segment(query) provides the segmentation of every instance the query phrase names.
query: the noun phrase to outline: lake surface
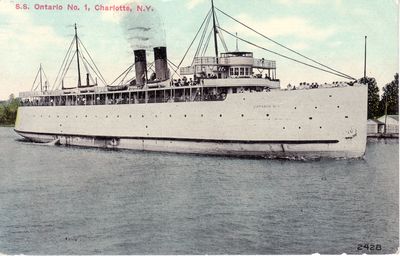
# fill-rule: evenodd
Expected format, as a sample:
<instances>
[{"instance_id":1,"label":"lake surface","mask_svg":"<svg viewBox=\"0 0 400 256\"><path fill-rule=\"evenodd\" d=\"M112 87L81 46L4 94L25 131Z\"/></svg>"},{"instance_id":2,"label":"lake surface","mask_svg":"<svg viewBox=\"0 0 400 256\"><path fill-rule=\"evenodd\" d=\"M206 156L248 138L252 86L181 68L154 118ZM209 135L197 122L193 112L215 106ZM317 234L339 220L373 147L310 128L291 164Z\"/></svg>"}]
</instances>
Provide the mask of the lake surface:
<instances>
[{"instance_id":1,"label":"lake surface","mask_svg":"<svg viewBox=\"0 0 400 256\"><path fill-rule=\"evenodd\" d=\"M0 128L0 253L13 254L287 254L320 253L339 254L344 252L353 254L370 253L393 253L397 251L399 236L399 165L398 140L377 140L368 143L365 160L324 160L304 162L280 160L247 159L126 151L116 151L59 146L44 146L21 141L11 128ZM360 244L374 245L374 250L357 250Z\"/></svg>"}]
</instances>

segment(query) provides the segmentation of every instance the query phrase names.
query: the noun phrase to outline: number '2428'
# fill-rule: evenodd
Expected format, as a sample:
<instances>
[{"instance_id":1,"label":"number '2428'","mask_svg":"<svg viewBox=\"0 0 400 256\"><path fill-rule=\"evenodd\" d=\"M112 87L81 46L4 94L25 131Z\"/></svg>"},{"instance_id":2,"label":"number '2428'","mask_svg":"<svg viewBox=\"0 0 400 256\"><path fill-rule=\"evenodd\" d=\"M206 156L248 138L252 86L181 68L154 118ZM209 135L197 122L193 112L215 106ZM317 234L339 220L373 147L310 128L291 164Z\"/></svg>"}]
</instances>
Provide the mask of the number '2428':
<instances>
[{"instance_id":1,"label":"number '2428'","mask_svg":"<svg viewBox=\"0 0 400 256\"><path fill-rule=\"evenodd\" d=\"M378 251L382 250L382 246L379 244L358 244L357 246L357 250L368 250L372 251L374 250Z\"/></svg>"}]
</instances>

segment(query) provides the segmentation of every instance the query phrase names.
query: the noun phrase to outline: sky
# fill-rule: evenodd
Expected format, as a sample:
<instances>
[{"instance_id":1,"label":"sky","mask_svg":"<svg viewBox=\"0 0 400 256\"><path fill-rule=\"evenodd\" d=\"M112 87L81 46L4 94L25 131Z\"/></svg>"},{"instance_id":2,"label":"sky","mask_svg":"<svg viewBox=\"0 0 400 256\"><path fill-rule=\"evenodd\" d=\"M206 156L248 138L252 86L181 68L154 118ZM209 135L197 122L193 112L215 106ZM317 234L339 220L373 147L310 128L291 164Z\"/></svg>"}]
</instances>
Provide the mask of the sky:
<instances>
[{"instance_id":1,"label":"sky","mask_svg":"<svg viewBox=\"0 0 400 256\"><path fill-rule=\"evenodd\" d=\"M7 99L11 93L17 96L19 92L30 91L40 64L41 64L52 86L74 34L73 24L77 23L79 37L90 53L106 81L110 83L134 62L133 50L141 45L143 38L148 38L159 46L166 46L168 50L168 59L176 64L180 62L211 6L210 0L23 0L0 0L0 99ZM364 36L368 36L367 47L367 76L375 77L380 88L390 82L399 68L399 51L398 0L214 0L215 6L265 35L284 45L337 70L356 78L363 77L364 57ZM239 41L239 50L254 52L255 57L277 61L277 75L283 88L289 83L346 81L346 79L313 69ZM216 10L217 17L221 27L263 47L298 59L305 60L242 27ZM126 3L131 7L133 12L94 11L96 5L120 5ZM35 10L36 4L61 5L64 10ZM221 31L230 52L235 50L235 38ZM76 67L72 66L65 79L73 83ZM150 34L133 28L151 26L156 33ZM196 49L194 45L182 65L188 65ZM150 7L149 12L137 12L137 5ZM68 4L76 5L81 9L74 11L66 9ZM29 10L17 9L16 4L27 5ZM213 49L209 47L206 55L213 56ZM148 51L148 61L153 61L153 55ZM91 11L84 9L85 4ZM219 42L219 49L223 49Z\"/></svg>"}]
</instances>

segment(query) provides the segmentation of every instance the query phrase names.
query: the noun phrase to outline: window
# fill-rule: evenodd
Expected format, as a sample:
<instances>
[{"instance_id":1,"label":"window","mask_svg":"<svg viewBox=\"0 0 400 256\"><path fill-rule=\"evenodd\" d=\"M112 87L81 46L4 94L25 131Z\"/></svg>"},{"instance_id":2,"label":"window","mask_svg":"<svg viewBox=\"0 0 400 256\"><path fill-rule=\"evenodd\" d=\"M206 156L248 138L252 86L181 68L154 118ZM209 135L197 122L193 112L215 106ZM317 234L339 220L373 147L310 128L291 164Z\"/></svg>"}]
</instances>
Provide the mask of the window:
<instances>
[{"instance_id":1,"label":"window","mask_svg":"<svg viewBox=\"0 0 400 256\"><path fill-rule=\"evenodd\" d=\"M240 68L240 75L243 76L244 74L244 68L242 68L244 67Z\"/></svg>"},{"instance_id":2,"label":"window","mask_svg":"<svg viewBox=\"0 0 400 256\"><path fill-rule=\"evenodd\" d=\"M249 68L245 68L245 75L248 76L249 74Z\"/></svg>"},{"instance_id":3,"label":"window","mask_svg":"<svg viewBox=\"0 0 400 256\"><path fill-rule=\"evenodd\" d=\"M234 73L237 77L239 74L239 68L235 68L235 73Z\"/></svg>"},{"instance_id":4,"label":"window","mask_svg":"<svg viewBox=\"0 0 400 256\"><path fill-rule=\"evenodd\" d=\"M231 67L229 72L231 73L229 73L231 76L234 75L234 69L232 68Z\"/></svg>"}]
</instances>

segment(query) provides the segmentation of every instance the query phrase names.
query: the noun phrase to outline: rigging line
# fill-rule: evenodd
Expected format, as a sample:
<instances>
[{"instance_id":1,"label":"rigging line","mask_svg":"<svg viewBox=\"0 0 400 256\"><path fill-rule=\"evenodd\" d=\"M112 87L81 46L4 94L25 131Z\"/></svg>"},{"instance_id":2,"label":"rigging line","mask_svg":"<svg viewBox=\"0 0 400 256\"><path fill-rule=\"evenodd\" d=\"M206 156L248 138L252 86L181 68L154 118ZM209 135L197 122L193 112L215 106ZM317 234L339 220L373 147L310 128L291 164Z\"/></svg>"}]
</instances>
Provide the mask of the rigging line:
<instances>
[{"instance_id":1,"label":"rigging line","mask_svg":"<svg viewBox=\"0 0 400 256\"><path fill-rule=\"evenodd\" d=\"M196 51L194 56L196 57L198 54L203 43L205 35L209 25L211 15L208 14L208 17L206 17L207 19L203 29L202 30L202 34L199 41Z\"/></svg>"},{"instance_id":2,"label":"rigging line","mask_svg":"<svg viewBox=\"0 0 400 256\"><path fill-rule=\"evenodd\" d=\"M61 77L64 78L65 78L65 76L74 58L76 54L76 51L75 51L72 57L70 62L69 63L67 68L63 70L65 71L64 72ZM59 82L59 84L57 88L59 88L60 85L63 79L62 78Z\"/></svg>"},{"instance_id":3,"label":"rigging line","mask_svg":"<svg viewBox=\"0 0 400 256\"><path fill-rule=\"evenodd\" d=\"M55 89L57 82L60 77L60 73L61 75L64 71L64 69L68 60L70 56L72 51L72 47L75 41L75 37L74 37L70 44L69 48L68 49L61 65L55 80L51 89Z\"/></svg>"},{"instance_id":4,"label":"rigging line","mask_svg":"<svg viewBox=\"0 0 400 256\"><path fill-rule=\"evenodd\" d=\"M82 54L83 53L79 53L82 59L82 61L87 68L86 64L89 65L89 66L95 74L95 75L99 77L98 73L95 71L88 61ZM90 75L91 76L90 72L89 71L88 69L87 71ZM102 79L101 81L103 82Z\"/></svg>"},{"instance_id":5,"label":"rigging line","mask_svg":"<svg viewBox=\"0 0 400 256\"><path fill-rule=\"evenodd\" d=\"M105 86L107 84L106 80L104 78L101 73L96 64L92 58L90 54L80 39L79 37L78 39L81 45L89 57L91 61L97 70L103 82L105 82Z\"/></svg>"},{"instance_id":6,"label":"rigging line","mask_svg":"<svg viewBox=\"0 0 400 256\"><path fill-rule=\"evenodd\" d=\"M349 78L345 76L316 66L300 61L290 57L284 55L273 51L266 48L253 43L249 41L235 35L234 35L231 33L220 27L218 27L222 30L234 37L235 37L240 40L256 47L264 50L277 55L279 56L293 61L319 70L322 71L333 74L334 75L339 76L344 78L349 79Z\"/></svg>"},{"instance_id":7,"label":"rigging line","mask_svg":"<svg viewBox=\"0 0 400 256\"><path fill-rule=\"evenodd\" d=\"M132 78L128 80L127 79L127 83L129 86L131 82L135 79L137 78L135 77Z\"/></svg>"},{"instance_id":8,"label":"rigging line","mask_svg":"<svg viewBox=\"0 0 400 256\"><path fill-rule=\"evenodd\" d=\"M177 73L177 71L184 60L187 54L194 42L198 35L201 30L202 26L203 28L204 23L206 20L208 15L210 14L211 10L210 10L205 18L202 23L200 27L195 36L190 45L186 51L178 66L176 70L174 70L174 73Z\"/></svg>"},{"instance_id":9,"label":"rigging line","mask_svg":"<svg viewBox=\"0 0 400 256\"><path fill-rule=\"evenodd\" d=\"M64 79L64 77L62 77L62 73L63 75L66 71L65 70L70 57L71 57L71 53L73 52L73 45L75 41L75 36L73 40L71 43L70 49L67 51L67 55L66 56L65 61L61 67L60 68L61 73L58 74L61 76L57 76L57 77L52 88L52 90L56 88L56 83L60 81L60 79ZM75 58L73 57L73 55L71 59Z\"/></svg>"},{"instance_id":10,"label":"rigging line","mask_svg":"<svg viewBox=\"0 0 400 256\"><path fill-rule=\"evenodd\" d=\"M219 9L220 8L214 7L223 14L232 19L238 23L252 31L261 36L282 47L304 58L324 67L329 69L342 75L342 77L345 76L349 79L353 79L356 80L356 79L348 75L323 64L304 55L296 51L291 49L272 39L268 37L253 29L247 25L234 18L228 14Z\"/></svg>"},{"instance_id":11,"label":"rigging line","mask_svg":"<svg viewBox=\"0 0 400 256\"><path fill-rule=\"evenodd\" d=\"M192 61L191 66L193 66L195 58L198 57L199 52L201 51L201 47L202 47L205 36L206 36L207 30L209 26L211 18L211 12L208 16L206 23L204 27L203 32L199 41L199 42L198 46L194 55L194 57Z\"/></svg>"},{"instance_id":12,"label":"rigging line","mask_svg":"<svg viewBox=\"0 0 400 256\"><path fill-rule=\"evenodd\" d=\"M107 85L106 81L105 81L101 75L101 74L98 73L99 71L98 72L94 69L90 63L83 54L82 56L82 59L86 61L89 66L95 74L96 75L98 76L100 80L105 84L103 85Z\"/></svg>"},{"instance_id":13,"label":"rigging line","mask_svg":"<svg viewBox=\"0 0 400 256\"><path fill-rule=\"evenodd\" d=\"M218 33L218 37L219 37L221 41L225 51L228 52L228 49L226 44L222 33Z\"/></svg>"},{"instance_id":14,"label":"rigging line","mask_svg":"<svg viewBox=\"0 0 400 256\"><path fill-rule=\"evenodd\" d=\"M152 62L149 64L148 65L146 69L147 73L148 76L150 71L151 73L151 70L154 74L155 72L156 71L152 69L154 68L152 68L155 63L156 62Z\"/></svg>"},{"instance_id":15,"label":"rigging line","mask_svg":"<svg viewBox=\"0 0 400 256\"><path fill-rule=\"evenodd\" d=\"M131 70L134 65L134 63L132 64L124 71L109 85L112 85L122 76L127 72L129 71L127 70Z\"/></svg>"},{"instance_id":16,"label":"rigging line","mask_svg":"<svg viewBox=\"0 0 400 256\"><path fill-rule=\"evenodd\" d=\"M89 69L87 73L89 74L89 77L93 85L97 85L95 79L92 75L89 68L87 69ZM90 65L89 64L85 58L84 59L82 54L82 59L85 66L86 67L88 66L86 65Z\"/></svg>"},{"instance_id":17,"label":"rigging line","mask_svg":"<svg viewBox=\"0 0 400 256\"><path fill-rule=\"evenodd\" d=\"M70 55L71 49L75 40L75 37L74 37L70 44L70 45L64 58L59 70L55 81L54 82L53 87L52 85L52 90L55 87L57 80L59 77L59 75L64 65L64 63L66 60L67 55Z\"/></svg>"},{"instance_id":18,"label":"rigging line","mask_svg":"<svg viewBox=\"0 0 400 256\"><path fill-rule=\"evenodd\" d=\"M217 33L220 39L220 41L221 41L225 51L228 52L228 49L222 33ZM216 21L216 23L218 27L220 26L219 23L218 17L219 16L215 15Z\"/></svg>"},{"instance_id":19,"label":"rigging line","mask_svg":"<svg viewBox=\"0 0 400 256\"><path fill-rule=\"evenodd\" d=\"M35 77L34 81L32 85L31 91L36 90L36 88L38 87L37 85L34 89L35 84L39 74L40 70L41 69L39 69Z\"/></svg>"},{"instance_id":20,"label":"rigging line","mask_svg":"<svg viewBox=\"0 0 400 256\"><path fill-rule=\"evenodd\" d=\"M171 62L173 61L167 60L168 61L170 65L169 65L173 71L174 69L174 67L178 69L178 66L173 63ZM179 78L182 78L181 75L175 72L170 78L172 79L172 76L176 74L176 76L177 74Z\"/></svg>"},{"instance_id":21,"label":"rigging line","mask_svg":"<svg viewBox=\"0 0 400 256\"><path fill-rule=\"evenodd\" d=\"M46 79L45 84L47 82L49 85L49 80L43 68L42 67L42 71Z\"/></svg>"},{"instance_id":22,"label":"rigging line","mask_svg":"<svg viewBox=\"0 0 400 256\"><path fill-rule=\"evenodd\" d=\"M88 73L89 75L89 77L92 83L94 84L94 80L91 74L89 69L88 68L86 63L86 59L84 59L82 54L83 53L79 52L80 57L81 55L82 61L83 62L86 72L85 80ZM88 83L87 85L89 85Z\"/></svg>"},{"instance_id":23,"label":"rigging line","mask_svg":"<svg viewBox=\"0 0 400 256\"><path fill-rule=\"evenodd\" d=\"M173 62L168 59L166 60L172 65L176 67L177 67Z\"/></svg>"},{"instance_id":24,"label":"rigging line","mask_svg":"<svg viewBox=\"0 0 400 256\"><path fill-rule=\"evenodd\" d=\"M124 76L119 84L120 85L122 85L125 79L131 71L133 69L133 65L132 64L126 73L125 71L125 76Z\"/></svg>"},{"instance_id":25,"label":"rigging line","mask_svg":"<svg viewBox=\"0 0 400 256\"><path fill-rule=\"evenodd\" d=\"M95 69L92 67L91 67L92 69L101 80L102 78L102 82L105 82L106 85L106 83L104 77L102 75L100 71L96 65L96 64L92 58L90 54L86 48L83 43L80 39L79 37L78 40L80 44L83 48L89 57L89 58L94 66L95 66L96 69ZM87 63L88 63L90 67L91 66L89 62L88 60ZM82 57L84 58L83 54ZM97 69L97 73L96 71Z\"/></svg>"},{"instance_id":26,"label":"rigging line","mask_svg":"<svg viewBox=\"0 0 400 256\"><path fill-rule=\"evenodd\" d=\"M79 51L78 55L81 56L82 60L83 65L84 63L84 67L87 75L88 73L90 76L90 73L85 62L82 57L82 53L80 52Z\"/></svg>"},{"instance_id":27,"label":"rigging line","mask_svg":"<svg viewBox=\"0 0 400 256\"><path fill-rule=\"evenodd\" d=\"M211 29L206 41L206 43L205 43L203 48L202 55L200 56L204 56L208 48L209 43L211 39L211 36L213 32L213 30Z\"/></svg>"},{"instance_id":28,"label":"rigging line","mask_svg":"<svg viewBox=\"0 0 400 256\"><path fill-rule=\"evenodd\" d=\"M92 63L96 69L94 69L90 63L85 57L86 56L82 55L82 58L86 60L88 65L89 65L94 72L104 84L105 85L107 85L107 83L102 75L100 71L93 60L90 54L85 47L81 40L78 38L80 45L82 46L89 57Z\"/></svg>"}]
</instances>

